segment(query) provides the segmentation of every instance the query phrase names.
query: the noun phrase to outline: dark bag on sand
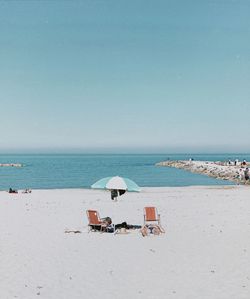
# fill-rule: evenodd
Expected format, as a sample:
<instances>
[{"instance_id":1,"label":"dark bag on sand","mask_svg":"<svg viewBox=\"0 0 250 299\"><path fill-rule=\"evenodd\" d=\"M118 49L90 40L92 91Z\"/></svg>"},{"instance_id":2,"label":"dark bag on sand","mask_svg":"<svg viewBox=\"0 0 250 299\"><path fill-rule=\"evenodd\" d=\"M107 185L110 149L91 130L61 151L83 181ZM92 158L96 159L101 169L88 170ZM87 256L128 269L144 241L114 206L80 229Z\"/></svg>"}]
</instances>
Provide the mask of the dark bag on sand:
<instances>
[{"instance_id":1,"label":"dark bag on sand","mask_svg":"<svg viewBox=\"0 0 250 299\"><path fill-rule=\"evenodd\" d=\"M128 226L126 222L122 222L121 224L117 224L115 225L115 229L125 228L128 229Z\"/></svg>"},{"instance_id":2,"label":"dark bag on sand","mask_svg":"<svg viewBox=\"0 0 250 299\"><path fill-rule=\"evenodd\" d=\"M123 195L126 191L127 190L118 190L119 194L119 196Z\"/></svg>"}]
</instances>

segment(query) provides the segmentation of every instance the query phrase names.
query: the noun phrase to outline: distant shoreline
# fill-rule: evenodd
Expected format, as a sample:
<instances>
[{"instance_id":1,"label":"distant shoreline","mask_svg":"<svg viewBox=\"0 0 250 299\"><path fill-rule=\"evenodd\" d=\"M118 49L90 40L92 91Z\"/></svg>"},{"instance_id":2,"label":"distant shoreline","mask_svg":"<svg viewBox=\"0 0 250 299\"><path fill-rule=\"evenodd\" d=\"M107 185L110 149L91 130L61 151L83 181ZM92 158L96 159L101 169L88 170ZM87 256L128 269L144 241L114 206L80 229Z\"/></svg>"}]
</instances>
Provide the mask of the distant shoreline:
<instances>
[{"instance_id":1,"label":"distant shoreline","mask_svg":"<svg viewBox=\"0 0 250 299\"><path fill-rule=\"evenodd\" d=\"M234 188L236 189L242 187L244 188L245 185L235 185L237 184L228 185L224 184L226 185L192 185L186 186L188 185L182 186L162 186L156 187L158 186L152 187L148 186L144 187L141 187L141 191L139 193L154 191L158 190L159 191L164 191L176 189L176 190L181 189L179 190L187 188L200 190L221 189L221 190ZM102 192L103 194L108 193L111 191L109 190L92 189L87 187L78 188L72 187L74 188L70 188L66 187L68 188L50 188L52 189L46 188L43 189L39 188L30 188L29 190L33 191L34 192L45 192L56 191L60 192L67 191L89 191L97 193L98 192ZM20 188L21 189L15 189L19 192L15 195L21 194L24 189ZM6 190L0 189L0 193L8 193L8 190ZM126 194L130 194L131 195L136 193L138 192L126 192Z\"/></svg>"}]
</instances>

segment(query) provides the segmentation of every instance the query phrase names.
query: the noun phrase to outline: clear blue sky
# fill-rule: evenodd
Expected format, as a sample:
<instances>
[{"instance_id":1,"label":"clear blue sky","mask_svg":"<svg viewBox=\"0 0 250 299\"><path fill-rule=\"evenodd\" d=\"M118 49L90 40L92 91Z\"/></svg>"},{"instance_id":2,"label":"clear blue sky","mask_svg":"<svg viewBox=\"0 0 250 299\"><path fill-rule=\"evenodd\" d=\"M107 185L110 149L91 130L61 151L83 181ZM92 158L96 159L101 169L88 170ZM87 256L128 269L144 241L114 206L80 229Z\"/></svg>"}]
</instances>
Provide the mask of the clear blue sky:
<instances>
[{"instance_id":1,"label":"clear blue sky","mask_svg":"<svg viewBox=\"0 0 250 299\"><path fill-rule=\"evenodd\" d=\"M213 0L181 1L149 1L141 0L121 1L117 0L101 1L6 1L0 2L0 100L1 106L0 151L41 151L124 152L249 152L250 146L249 130L250 124L250 1Z\"/></svg>"}]
</instances>

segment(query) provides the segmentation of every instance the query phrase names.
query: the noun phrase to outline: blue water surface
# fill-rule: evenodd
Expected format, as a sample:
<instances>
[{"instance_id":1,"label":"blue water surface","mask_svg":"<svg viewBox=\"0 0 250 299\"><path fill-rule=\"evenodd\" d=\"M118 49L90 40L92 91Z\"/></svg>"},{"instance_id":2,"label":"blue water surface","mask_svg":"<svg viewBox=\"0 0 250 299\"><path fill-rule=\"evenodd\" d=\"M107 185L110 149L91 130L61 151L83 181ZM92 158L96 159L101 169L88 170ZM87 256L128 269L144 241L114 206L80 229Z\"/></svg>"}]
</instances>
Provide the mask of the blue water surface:
<instances>
[{"instance_id":1,"label":"blue water surface","mask_svg":"<svg viewBox=\"0 0 250 299\"><path fill-rule=\"evenodd\" d=\"M199 154L185 155L148 155L144 154L128 155L107 155L69 154L65 155L59 154L57 155L0 155L0 163L21 163L25 166L20 168L10 167L0 167L0 190L5 190L11 187L17 189L23 189L27 188L38 189L71 188L88 188L96 181L104 177L117 175L127 177L133 180L140 186L156 187L157 186L178 186L201 185L218 185L233 184L229 182L208 177L203 175L195 174L179 169L164 167L156 167L155 163L169 159L173 160L182 159L188 159L191 157L196 160L217 161L224 161L229 159L233 160L237 158L241 160L245 159L250 160L250 155L229 154L219 155L203 155Z\"/></svg>"}]
</instances>

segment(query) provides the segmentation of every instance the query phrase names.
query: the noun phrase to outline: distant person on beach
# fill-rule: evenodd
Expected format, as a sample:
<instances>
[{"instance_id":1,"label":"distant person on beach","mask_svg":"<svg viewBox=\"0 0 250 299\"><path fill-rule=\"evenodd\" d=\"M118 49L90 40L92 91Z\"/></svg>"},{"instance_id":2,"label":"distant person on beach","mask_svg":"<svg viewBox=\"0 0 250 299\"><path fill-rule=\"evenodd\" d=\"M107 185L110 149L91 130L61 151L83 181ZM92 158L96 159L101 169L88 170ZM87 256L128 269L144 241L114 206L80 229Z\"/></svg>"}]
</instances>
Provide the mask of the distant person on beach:
<instances>
[{"instance_id":1,"label":"distant person on beach","mask_svg":"<svg viewBox=\"0 0 250 299\"><path fill-rule=\"evenodd\" d=\"M243 167L244 166L247 164L245 158L242 163Z\"/></svg>"},{"instance_id":2,"label":"distant person on beach","mask_svg":"<svg viewBox=\"0 0 250 299\"><path fill-rule=\"evenodd\" d=\"M228 163L228 165L232 165L232 162L229 158Z\"/></svg>"},{"instance_id":3,"label":"distant person on beach","mask_svg":"<svg viewBox=\"0 0 250 299\"><path fill-rule=\"evenodd\" d=\"M118 191L116 189L112 189L111 192L111 199L113 200L117 199L118 195Z\"/></svg>"}]
</instances>

